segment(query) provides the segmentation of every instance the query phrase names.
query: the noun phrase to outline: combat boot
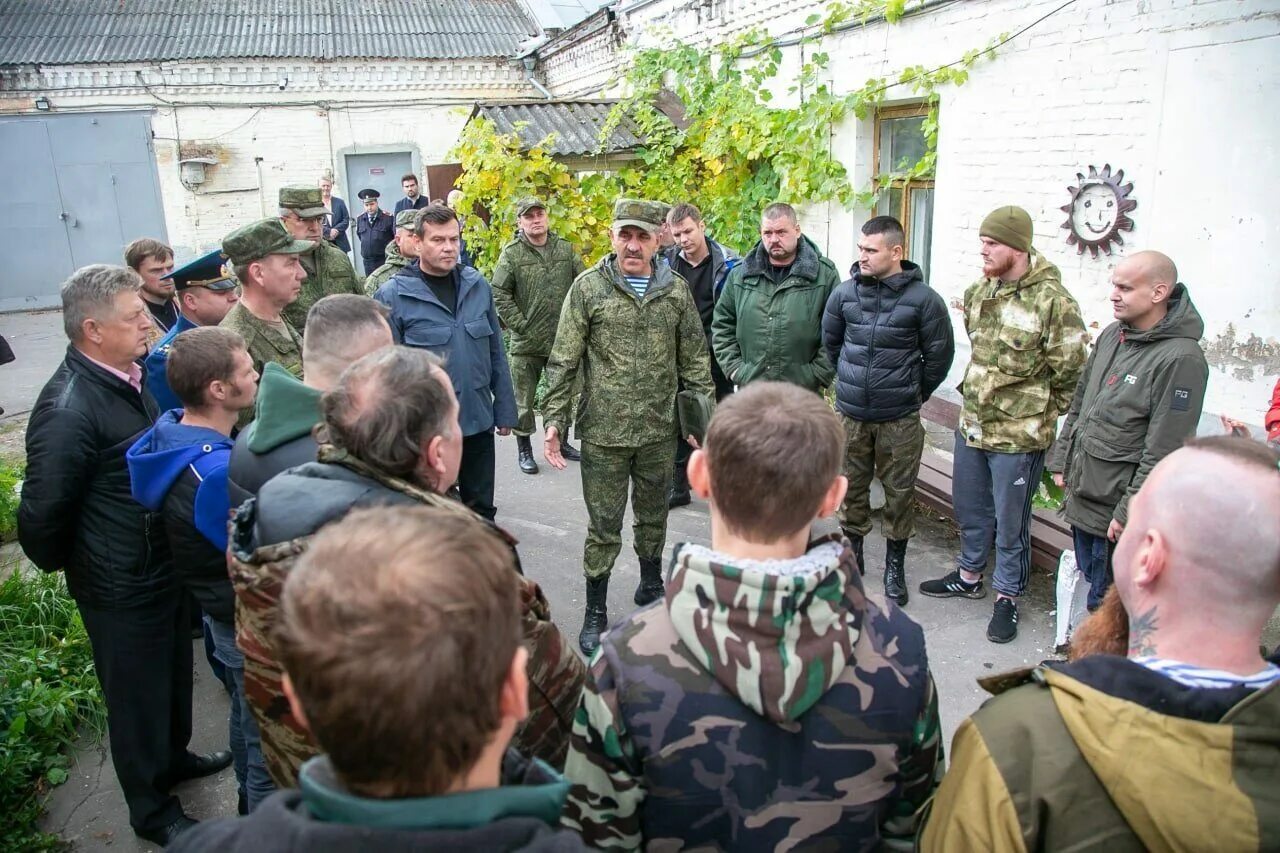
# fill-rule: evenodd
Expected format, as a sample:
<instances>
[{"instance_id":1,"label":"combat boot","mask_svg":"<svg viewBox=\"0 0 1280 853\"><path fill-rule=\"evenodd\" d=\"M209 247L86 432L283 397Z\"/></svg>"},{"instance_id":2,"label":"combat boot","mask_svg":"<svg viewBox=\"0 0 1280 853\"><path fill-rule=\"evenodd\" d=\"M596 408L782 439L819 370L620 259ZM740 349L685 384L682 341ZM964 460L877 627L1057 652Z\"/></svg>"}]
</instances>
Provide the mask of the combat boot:
<instances>
[{"instance_id":1,"label":"combat boot","mask_svg":"<svg viewBox=\"0 0 1280 853\"><path fill-rule=\"evenodd\" d=\"M567 437L561 439L560 451L563 458L569 461L580 461L581 455L579 450L569 443Z\"/></svg>"},{"instance_id":2,"label":"combat boot","mask_svg":"<svg viewBox=\"0 0 1280 853\"><path fill-rule=\"evenodd\" d=\"M903 607L907 604L909 596L905 581L905 556L908 540L904 539L900 540L886 539L886 556L884 580L885 596Z\"/></svg>"},{"instance_id":3,"label":"combat boot","mask_svg":"<svg viewBox=\"0 0 1280 853\"><path fill-rule=\"evenodd\" d=\"M596 578L588 578L586 582L586 600L584 622L579 637L579 647L587 657L591 656L599 645L600 635L607 627L608 622L607 611L607 594L609 574Z\"/></svg>"},{"instance_id":4,"label":"combat boot","mask_svg":"<svg viewBox=\"0 0 1280 853\"><path fill-rule=\"evenodd\" d=\"M672 486L668 496L668 508L673 509L691 504L691 497L686 466L677 463L674 469Z\"/></svg>"},{"instance_id":5,"label":"combat boot","mask_svg":"<svg viewBox=\"0 0 1280 853\"><path fill-rule=\"evenodd\" d=\"M633 598L635 604L639 606L645 606L663 597L665 590L661 574L661 563L660 558L643 558L639 558L641 579Z\"/></svg>"},{"instance_id":6,"label":"combat boot","mask_svg":"<svg viewBox=\"0 0 1280 853\"><path fill-rule=\"evenodd\" d=\"M530 475L539 473L539 467L534 458L530 437L528 436L517 436L518 460L520 470L524 473Z\"/></svg>"},{"instance_id":7,"label":"combat boot","mask_svg":"<svg viewBox=\"0 0 1280 853\"><path fill-rule=\"evenodd\" d=\"M849 540L851 548L855 556L858 569L860 576L865 575L864 546L864 536L847 530L842 530L845 537Z\"/></svg>"}]
</instances>

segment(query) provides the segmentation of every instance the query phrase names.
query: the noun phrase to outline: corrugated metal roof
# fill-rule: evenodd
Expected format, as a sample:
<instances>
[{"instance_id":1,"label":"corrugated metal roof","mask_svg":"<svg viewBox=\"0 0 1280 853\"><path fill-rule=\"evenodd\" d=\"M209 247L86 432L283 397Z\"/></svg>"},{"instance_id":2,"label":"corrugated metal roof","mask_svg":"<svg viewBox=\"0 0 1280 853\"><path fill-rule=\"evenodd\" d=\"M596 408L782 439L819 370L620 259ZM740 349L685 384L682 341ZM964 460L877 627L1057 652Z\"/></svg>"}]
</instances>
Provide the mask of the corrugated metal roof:
<instances>
[{"instance_id":1,"label":"corrugated metal roof","mask_svg":"<svg viewBox=\"0 0 1280 853\"><path fill-rule=\"evenodd\" d=\"M527 16L519 0L0 0L0 65L33 64L69 64L246 58L361 59L397 59L412 60L505 57L513 55L519 42L537 33L536 24Z\"/></svg>"},{"instance_id":2,"label":"corrugated metal roof","mask_svg":"<svg viewBox=\"0 0 1280 853\"><path fill-rule=\"evenodd\" d=\"M475 112L493 121L498 131L505 134L517 131L518 123L525 123L518 131L522 144L532 147L553 132L557 136L549 153L558 156L574 156L600 153L599 134L615 101L539 101L531 102L478 105ZM643 144L638 128L630 119L625 117L612 132L603 149L603 154L631 150Z\"/></svg>"}]
</instances>

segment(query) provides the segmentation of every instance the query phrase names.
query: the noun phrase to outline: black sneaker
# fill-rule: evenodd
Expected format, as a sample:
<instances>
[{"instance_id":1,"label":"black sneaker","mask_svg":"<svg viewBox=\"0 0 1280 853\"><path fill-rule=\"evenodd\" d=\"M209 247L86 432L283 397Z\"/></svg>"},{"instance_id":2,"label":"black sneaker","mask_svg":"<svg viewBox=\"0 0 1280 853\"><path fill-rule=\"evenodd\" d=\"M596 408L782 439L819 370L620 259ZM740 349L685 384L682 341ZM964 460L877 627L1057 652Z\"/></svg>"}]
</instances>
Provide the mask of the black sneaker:
<instances>
[{"instance_id":1,"label":"black sneaker","mask_svg":"<svg viewBox=\"0 0 1280 853\"><path fill-rule=\"evenodd\" d=\"M958 570L954 570L942 578L923 582L919 587L921 593L933 597L964 597L972 599L979 599L985 597L986 592L982 580L971 583L963 581Z\"/></svg>"},{"instance_id":2,"label":"black sneaker","mask_svg":"<svg viewBox=\"0 0 1280 853\"><path fill-rule=\"evenodd\" d=\"M998 597L995 603L993 614L988 626L987 636L990 641L996 643L1007 643L1016 638L1018 615L1016 603L1011 598Z\"/></svg>"}]
</instances>

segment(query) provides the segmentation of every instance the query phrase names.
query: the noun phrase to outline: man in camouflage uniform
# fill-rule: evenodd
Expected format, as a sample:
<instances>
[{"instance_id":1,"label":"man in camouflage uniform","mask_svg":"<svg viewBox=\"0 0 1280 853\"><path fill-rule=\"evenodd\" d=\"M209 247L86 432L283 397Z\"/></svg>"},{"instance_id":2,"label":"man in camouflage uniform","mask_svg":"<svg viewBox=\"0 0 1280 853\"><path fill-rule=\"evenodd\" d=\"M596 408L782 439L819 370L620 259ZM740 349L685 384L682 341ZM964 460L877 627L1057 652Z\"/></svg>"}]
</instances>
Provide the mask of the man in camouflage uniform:
<instances>
[{"instance_id":1,"label":"man in camouflage uniform","mask_svg":"<svg viewBox=\"0 0 1280 853\"><path fill-rule=\"evenodd\" d=\"M503 247L492 277L494 300L502 322L510 331L509 357L518 410L516 429L519 468L526 474L537 474L539 469L533 455L530 437L536 427L534 407L537 387L550 355L561 310L570 285L584 269L581 257L570 243L549 231L545 203L538 198L526 197L517 203L517 217L520 229L516 237ZM567 434L561 437L561 455L570 460L579 460L581 455L568 443Z\"/></svg>"},{"instance_id":2,"label":"man in camouflage uniform","mask_svg":"<svg viewBox=\"0 0 1280 853\"><path fill-rule=\"evenodd\" d=\"M279 192L280 220L294 238L313 242L315 248L299 256L307 277L298 298L285 309L285 317L300 334L304 331L307 312L314 303L325 296L336 293L365 294L346 253L321 238L327 212L323 204L321 188L317 187L282 187Z\"/></svg>"},{"instance_id":3,"label":"man in camouflage uniform","mask_svg":"<svg viewBox=\"0 0 1280 853\"><path fill-rule=\"evenodd\" d=\"M632 614L602 638L575 718L566 776L573 786L561 820L597 849L788 850L876 851L887 840L910 843L914 814L936 786L943 767L937 702L921 627L894 604L864 591L850 543L837 534L809 541L813 518L834 514L847 486L841 472L844 438L841 423L822 398L792 384L761 381L720 403L701 449L688 464L692 488L711 506L711 548L686 543L675 547L665 599ZM804 446L803 455L778 451Z\"/></svg>"},{"instance_id":4,"label":"man in camouflage uniform","mask_svg":"<svg viewBox=\"0 0 1280 853\"><path fill-rule=\"evenodd\" d=\"M237 332L244 338L256 372L261 376L266 362L275 362L300 379L302 371L302 337L283 315L284 309L298 298L306 273L299 260L300 255L313 249L316 243L292 238L279 220L265 219L237 229L223 239L222 250L232 264L242 289L241 300L230 309L219 325ZM251 412L241 420L241 427L253 418Z\"/></svg>"},{"instance_id":5,"label":"man in camouflage uniform","mask_svg":"<svg viewBox=\"0 0 1280 853\"><path fill-rule=\"evenodd\" d=\"M424 349L399 346L381 348L352 364L320 402L324 415L316 461L290 468L270 480L234 514L229 539L230 573L235 592L237 639L245 660L245 696L260 727L262 750L272 777L279 787L296 787L298 768L318 751L303 723L292 715L281 685L282 669L274 635L283 583L319 528L360 507L421 503L479 521L511 547L517 571L512 580L520 595L524 646L528 647L529 713L511 745L558 768L563 766L574 710L580 696L585 667L550 618L549 606L538 585L522 574L514 538L445 493L458 477L462 441L458 402L439 358ZM418 439L417 454L403 451L410 435Z\"/></svg>"},{"instance_id":6,"label":"man in camouflage uniform","mask_svg":"<svg viewBox=\"0 0 1280 853\"><path fill-rule=\"evenodd\" d=\"M663 595L660 560L665 537L676 434L696 439L702 428L693 412L710 410L714 393L706 344L698 311L686 282L655 258L664 211L656 202L620 198L615 204L611 232L613 251L574 281L565 300L548 365L548 389L544 403L545 457L556 469L566 466L559 447L569 422L574 383L581 371L582 385L577 432L582 442L581 477L590 522L583 552L587 597L579 644L585 654L592 654L608 621L606 605L609 575L620 550L628 482L632 485L635 547L642 575L633 600L643 606ZM679 392L691 415L677 428L677 382L687 390Z\"/></svg>"},{"instance_id":7,"label":"man in camouflage uniform","mask_svg":"<svg viewBox=\"0 0 1280 853\"><path fill-rule=\"evenodd\" d=\"M963 405L955 438L953 473L953 504L962 535L956 570L941 578L920 584L921 593L937 597L984 598L982 577L995 537L996 563L992 584L998 596L987 632L989 641L1006 644L1017 636L1017 598L1024 592L1031 571L1030 521L1033 498L1040 484L1046 450L1053 442L1058 415L1067 411L1087 355L1088 338L1077 302L1062 285L1059 270L1033 249L1031 217L1019 207L1005 206L989 214L980 227L984 277L967 289L964 296L965 323L971 344L970 362L961 386Z\"/></svg>"},{"instance_id":8,"label":"man in camouflage uniform","mask_svg":"<svg viewBox=\"0 0 1280 853\"><path fill-rule=\"evenodd\" d=\"M366 295L373 296L381 285L388 281L418 257L416 238L414 233L418 209L405 209L396 214L395 219L396 230L394 240L388 245L385 263L369 274L364 283L364 291Z\"/></svg>"}]
</instances>

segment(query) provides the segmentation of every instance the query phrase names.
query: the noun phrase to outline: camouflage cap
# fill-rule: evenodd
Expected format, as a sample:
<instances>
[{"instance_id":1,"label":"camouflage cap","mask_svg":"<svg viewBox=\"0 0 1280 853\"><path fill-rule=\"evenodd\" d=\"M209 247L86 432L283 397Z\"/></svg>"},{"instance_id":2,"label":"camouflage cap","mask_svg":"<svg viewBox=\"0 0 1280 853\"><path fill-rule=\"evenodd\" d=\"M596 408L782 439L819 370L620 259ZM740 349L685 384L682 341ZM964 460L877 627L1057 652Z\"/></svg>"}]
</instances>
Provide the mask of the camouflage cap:
<instances>
[{"instance_id":1,"label":"camouflage cap","mask_svg":"<svg viewBox=\"0 0 1280 853\"><path fill-rule=\"evenodd\" d=\"M298 254L313 249L317 244L311 241L296 240L288 233L280 219L271 218L261 220L234 230L223 239L222 251L234 265L239 266L272 254Z\"/></svg>"},{"instance_id":2,"label":"camouflage cap","mask_svg":"<svg viewBox=\"0 0 1280 853\"><path fill-rule=\"evenodd\" d=\"M415 228L419 210L410 208L398 212L395 216L395 227L405 229L411 229Z\"/></svg>"},{"instance_id":3,"label":"camouflage cap","mask_svg":"<svg viewBox=\"0 0 1280 853\"><path fill-rule=\"evenodd\" d=\"M530 210L536 208L547 209L547 205L539 198L534 196L527 196L518 200L516 211L518 216L523 216Z\"/></svg>"},{"instance_id":4,"label":"camouflage cap","mask_svg":"<svg viewBox=\"0 0 1280 853\"><path fill-rule=\"evenodd\" d=\"M629 225L637 226L645 229L652 233L656 233L661 230L665 216L664 205L660 202L638 199L620 198L615 203L613 213L613 223L614 227Z\"/></svg>"},{"instance_id":5,"label":"camouflage cap","mask_svg":"<svg viewBox=\"0 0 1280 853\"><path fill-rule=\"evenodd\" d=\"M279 207L293 210L299 217L311 218L323 215L327 212L322 199L321 190L317 187L295 186L290 186L279 189Z\"/></svg>"}]
</instances>

